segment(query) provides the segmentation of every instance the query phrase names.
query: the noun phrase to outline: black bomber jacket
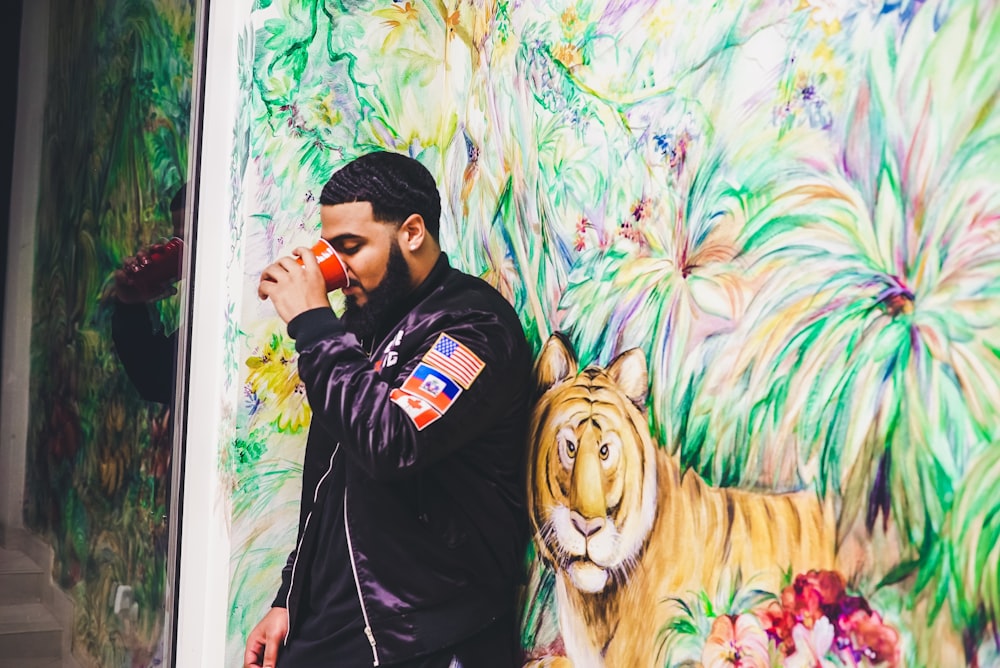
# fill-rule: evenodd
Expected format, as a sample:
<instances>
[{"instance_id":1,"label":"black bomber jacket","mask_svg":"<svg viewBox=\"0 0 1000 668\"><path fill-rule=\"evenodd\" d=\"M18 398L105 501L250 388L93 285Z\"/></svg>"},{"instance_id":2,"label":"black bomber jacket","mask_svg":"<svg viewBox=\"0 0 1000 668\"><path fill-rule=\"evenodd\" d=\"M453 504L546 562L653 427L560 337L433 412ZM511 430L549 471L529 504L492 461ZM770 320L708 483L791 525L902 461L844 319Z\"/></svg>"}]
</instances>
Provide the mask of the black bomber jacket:
<instances>
[{"instance_id":1,"label":"black bomber jacket","mask_svg":"<svg viewBox=\"0 0 1000 668\"><path fill-rule=\"evenodd\" d=\"M288 324L289 335L297 341L298 367L313 414L305 454L298 538L284 570L275 606L289 608L289 638L294 641L301 586L293 575L314 554L317 517L309 517L327 494L343 494L349 558L374 665L396 662L454 644L513 611L527 538L523 465L530 396L531 351L511 304L484 281L451 268L443 253L429 276L394 314L384 318L382 330L369 345L346 331L331 309L304 312ZM343 488L334 489L328 474L334 466L346 466Z\"/></svg>"}]
</instances>

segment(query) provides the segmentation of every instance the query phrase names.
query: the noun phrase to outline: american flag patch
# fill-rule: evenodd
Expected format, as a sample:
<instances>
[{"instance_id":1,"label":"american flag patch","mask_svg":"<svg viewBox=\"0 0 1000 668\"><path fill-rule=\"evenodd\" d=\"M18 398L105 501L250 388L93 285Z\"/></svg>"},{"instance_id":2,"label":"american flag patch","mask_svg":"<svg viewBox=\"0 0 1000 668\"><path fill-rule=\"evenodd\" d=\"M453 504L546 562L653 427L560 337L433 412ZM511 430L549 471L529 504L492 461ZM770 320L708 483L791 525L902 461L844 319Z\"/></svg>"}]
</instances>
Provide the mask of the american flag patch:
<instances>
[{"instance_id":1,"label":"american flag patch","mask_svg":"<svg viewBox=\"0 0 1000 668\"><path fill-rule=\"evenodd\" d=\"M429 351L424 355L423 360L426 364L444 373L467 390L485 366L484 362L465 346L448 335L443 333Z\"/></svg>"}]
</instances>

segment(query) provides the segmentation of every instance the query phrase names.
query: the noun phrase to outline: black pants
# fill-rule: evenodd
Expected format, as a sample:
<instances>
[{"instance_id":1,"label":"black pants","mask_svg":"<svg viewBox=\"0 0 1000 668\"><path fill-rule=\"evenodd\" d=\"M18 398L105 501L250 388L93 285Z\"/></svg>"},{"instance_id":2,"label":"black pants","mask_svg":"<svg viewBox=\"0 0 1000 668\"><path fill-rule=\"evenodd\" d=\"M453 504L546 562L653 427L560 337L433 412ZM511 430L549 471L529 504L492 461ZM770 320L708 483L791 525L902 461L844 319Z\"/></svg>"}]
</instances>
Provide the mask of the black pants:
<instances>
[{"instance_id":1,"label":"black pants","mask_svg":"<svg viewBox=\"0 0 1000 668\"><path fill-rule=\"evenodd\" d=\"M472 637L456 645L426 656L391 665L391 668L514 668L520 666L516 626L513 616L498 620Z\"/></svg>"}]
</instances>

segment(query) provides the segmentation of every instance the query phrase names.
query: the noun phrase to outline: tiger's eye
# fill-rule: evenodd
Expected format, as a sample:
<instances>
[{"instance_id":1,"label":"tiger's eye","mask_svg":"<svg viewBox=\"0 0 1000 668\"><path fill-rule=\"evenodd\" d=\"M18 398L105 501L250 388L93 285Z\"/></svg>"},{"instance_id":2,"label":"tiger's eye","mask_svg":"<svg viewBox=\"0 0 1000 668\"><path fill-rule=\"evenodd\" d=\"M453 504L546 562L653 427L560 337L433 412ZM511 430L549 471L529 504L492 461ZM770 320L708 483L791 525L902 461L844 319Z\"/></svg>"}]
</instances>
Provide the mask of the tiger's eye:
<instances>
[{"instance_id":1,"label":"tiger's eye","mask_svg":"<svg viewBox=\"0 0 1000 668\"><path fill-rule=\"evenodd\" d=\"M609 455L609 448L607 444L605 444L601 446L600 451L600 455L602 459L607 459Z\"/></svg>"},{"instance_id":2,"label":"tiger's eye","mask_svg":"<svg viewBox=\"0 0 1000 668\"><path fill-rule=\"evenodd\" d=\"M568 442L567 445L567 451L570 457L571 457L575 456L576 450L576 444L572 442Z\"/></svg>"}]
</instances>

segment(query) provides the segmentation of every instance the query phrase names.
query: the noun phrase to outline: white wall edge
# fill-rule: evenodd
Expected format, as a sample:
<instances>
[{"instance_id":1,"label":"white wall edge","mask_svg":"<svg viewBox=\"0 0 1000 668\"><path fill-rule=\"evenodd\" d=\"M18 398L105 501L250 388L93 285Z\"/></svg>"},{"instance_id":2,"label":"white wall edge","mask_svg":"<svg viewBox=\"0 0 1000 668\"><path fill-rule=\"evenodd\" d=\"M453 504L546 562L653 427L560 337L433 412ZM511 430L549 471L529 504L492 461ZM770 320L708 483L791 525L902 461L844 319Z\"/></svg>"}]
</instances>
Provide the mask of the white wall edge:
<instances>
[{"instance_id":1,"label":"white wall edge","mask_svg":"<svg viewBox=\"0 0 1000 668\"><path fill-rule=\"evenodd\" d=\"M49 0L35 0L22 4L17 106L9 227L2 356L2 383L0 387L0 414L3 420L0 448L0 520L4 528L23 528L23 508L29 403L30 357L35 240L41 168L44 153L42 139L48 78Z\"/></svg>"},{"instance_id":2,"label":"white wall edge","mask_svg":"<svg viewBox=\"0 0 1000 668\"><path fill-rule=\"evenodd\" d=\"M225 664L230 580L230 494L221 475L220 464L225 435L232 431L235 416L228 414L226 391L226 315L230 299L227 260L232 253L229 226L232 202L231 159L239 90L237 53L238 37L244 24L240 12L243 3L217 1L209 3L200 167L190 339L183 493L175 659L174 666L216 668Z\"/></svg>"}]
</instances>

